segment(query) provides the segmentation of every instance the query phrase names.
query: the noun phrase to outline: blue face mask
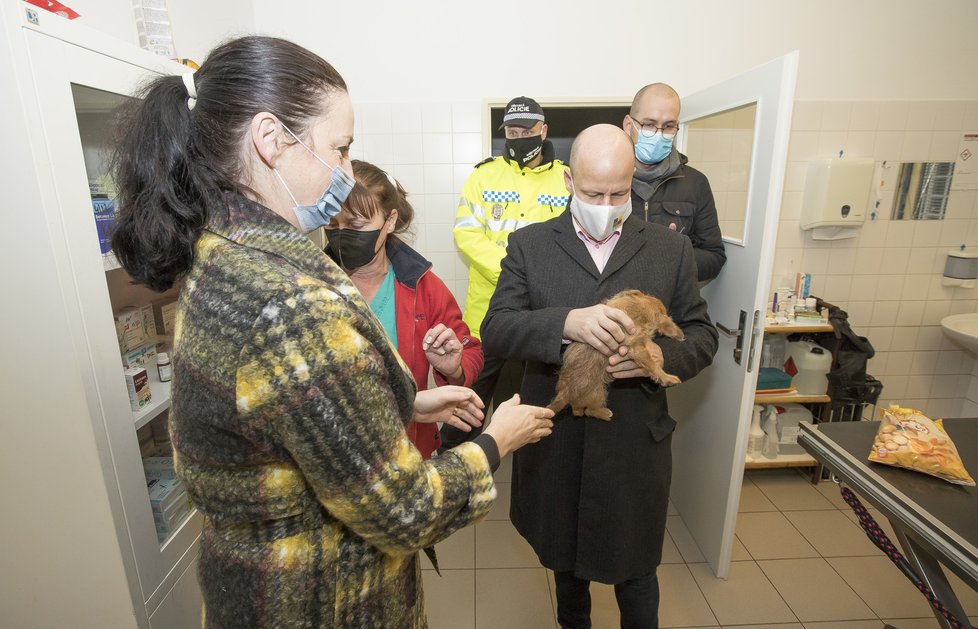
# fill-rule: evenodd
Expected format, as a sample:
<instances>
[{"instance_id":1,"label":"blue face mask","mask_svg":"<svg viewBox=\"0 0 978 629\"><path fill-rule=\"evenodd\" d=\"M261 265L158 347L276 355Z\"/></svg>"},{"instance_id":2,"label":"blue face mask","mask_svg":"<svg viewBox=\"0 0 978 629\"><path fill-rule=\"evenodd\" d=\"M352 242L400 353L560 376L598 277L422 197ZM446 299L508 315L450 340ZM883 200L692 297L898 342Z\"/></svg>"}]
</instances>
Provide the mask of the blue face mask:
<instances>
[{"instance_id":1,"label":"blue face mask","mask_svg":"<svg viewBox=\"0 0 978 629\"><path fill-rule=\"evenodd\" d=\"M311 205L300 205L277 169L273 170L292 199L294 204L294 210L301 232L307 233L330 223L331 219L341 211L341 206L346 200L355 183L354 178L341 167L333 167L328 164L307 146L293 133L283 123L283 127L308 151L320 162L332 171L332 175L329 186L316 203Z\"/></svg>"},{"instance_id":2,"label":"blue face mask","mask_svg":"<svg viewBox=\"0 0 978 629\"><path fill-rule=\"evenodd\" d=\"M655 164L660 162L666 158L671 152L674 138L666 138L659 132L650 134L643 130L639 130L638 137L635 147L635 154L637 159L644 164Z\"/></svg>"}]
</instances>

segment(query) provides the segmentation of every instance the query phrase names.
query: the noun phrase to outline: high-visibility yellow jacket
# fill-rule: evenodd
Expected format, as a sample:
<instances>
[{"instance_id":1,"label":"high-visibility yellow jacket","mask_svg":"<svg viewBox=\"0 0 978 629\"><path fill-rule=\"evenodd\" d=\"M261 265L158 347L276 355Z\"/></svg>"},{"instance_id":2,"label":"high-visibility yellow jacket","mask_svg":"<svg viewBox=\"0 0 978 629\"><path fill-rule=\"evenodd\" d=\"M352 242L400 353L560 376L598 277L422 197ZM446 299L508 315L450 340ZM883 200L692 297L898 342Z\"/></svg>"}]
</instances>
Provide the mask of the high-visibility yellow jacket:
<instances>
[{"instance_id":1,"label":"high-visibility yellow jacket","mask_svg":"<svg viewBox=\"0 0 978 629\"><path fill-rule=\"evenodd\" d=\"M469 267L469 283L463 319L474 336L481 339L479 330L498 280L502 260L505 256L509 234L523 226L548 220L560 215L567 207L570 197L565 185L563 175L567 167L559 160L555 159L552 144L546 140L543 150L543 160L538 167L524 169L500 156L488 159L477 165L463 187L453 229L455 243L467 260Z\"/></svg>"}]
</instances>

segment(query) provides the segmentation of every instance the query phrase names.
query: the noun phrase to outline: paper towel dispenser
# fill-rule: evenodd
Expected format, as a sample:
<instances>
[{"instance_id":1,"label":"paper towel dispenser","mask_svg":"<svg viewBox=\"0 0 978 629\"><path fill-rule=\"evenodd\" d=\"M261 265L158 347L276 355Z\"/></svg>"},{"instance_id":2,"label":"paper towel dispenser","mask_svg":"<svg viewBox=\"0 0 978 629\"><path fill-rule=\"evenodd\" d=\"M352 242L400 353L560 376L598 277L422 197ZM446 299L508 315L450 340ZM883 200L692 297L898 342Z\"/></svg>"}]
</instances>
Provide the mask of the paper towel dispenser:
<instances>
[{"instance_id":1,"label":"paper towel dispenser","mask_svg":"<svg viewBox=\"0 0 978 629\"><path fill-rule=\"evenodd\" d=\"M875 163L872 159L825 159L809 163L800 222L801 229L813 229L812 239L833 239L854 237L864 221L870 200Z\"/></svg>"}]
</instances>

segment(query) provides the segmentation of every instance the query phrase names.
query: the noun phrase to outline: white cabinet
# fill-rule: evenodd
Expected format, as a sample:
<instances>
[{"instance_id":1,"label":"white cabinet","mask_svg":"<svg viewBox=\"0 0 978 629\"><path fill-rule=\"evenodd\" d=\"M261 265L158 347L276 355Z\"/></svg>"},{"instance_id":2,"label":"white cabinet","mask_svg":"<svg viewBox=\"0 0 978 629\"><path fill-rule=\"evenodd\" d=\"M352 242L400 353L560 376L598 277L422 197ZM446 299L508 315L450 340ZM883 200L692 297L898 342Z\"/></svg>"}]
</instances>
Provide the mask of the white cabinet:
<instances>
[{"instance_id":1,"label":"white cabinet","mask_svg":"<svg viewBox=\"0 0 978 629\"><path fill-rule=\"evenodd\" d=\"M806 453L801 454L780 454L774 459L747 456L745 465L746 469L781 468L786 467L814 467L818 465L817 461ZM829 403L832 399L827 395L805 395L794 392L790 394L779 395L767 394L755 394L754 403L758 405L775 404L792 404L823 405ZM824 333L833 331L832 326L826 323L808 322L793 322L774 326L769 325L764 328L764 335L780 334L785 335L799 333Z\"/></svg>"},{"instance_id":2,"label":"white cabinet","mask_svg":"<svg viewBox=\"0 0 978 629\"><path fill-rule=\"evenodd\" d=\"M4 281L4 409L2 486L5 520L22 519L0 525L3 544L12 550L0 553L0 572L28 580L22 591L4 586L0 606L10 626L134 627L173 628L199 624L200 598L195 571L202 517L194 511L162 544L157 537L136 435L138 425L164 420L169 404L169 386L153 382L153 404L138 415L131 412L112 315L119 307L159 296L131 283L123 271L100 253L88 182L103 173L111 136L112 110L154 74L181 72L181 66L35 8L36 25L28 20L29 6L18 2L2 6L4 47L13 53L0 62L0 111L14 132L4 136L6 159L2 183L10 205L2 222ZM29 371L47 362L49 370Z\"/></svg>"}]
</instances>

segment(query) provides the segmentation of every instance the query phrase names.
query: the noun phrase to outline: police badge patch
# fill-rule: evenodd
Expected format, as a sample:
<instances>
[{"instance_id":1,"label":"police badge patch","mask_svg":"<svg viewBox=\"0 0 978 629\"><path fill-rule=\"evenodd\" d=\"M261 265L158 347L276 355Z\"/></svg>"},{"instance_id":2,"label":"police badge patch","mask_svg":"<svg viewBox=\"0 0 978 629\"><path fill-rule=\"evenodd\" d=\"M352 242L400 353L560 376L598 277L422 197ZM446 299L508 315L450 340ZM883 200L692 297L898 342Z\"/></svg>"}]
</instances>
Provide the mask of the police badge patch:
<instances>
[{"instance_id":1,"label":"police badge patch","mask_svg":"<svg viewBox=\"0 0 978 629\"><path fill-rule=\"evenodd\" d=\"M494 220L498 220L501 219L503 212L503 207L500 203L495 203L492 207L491 213Z\"/></svg>"}]
</instances>

